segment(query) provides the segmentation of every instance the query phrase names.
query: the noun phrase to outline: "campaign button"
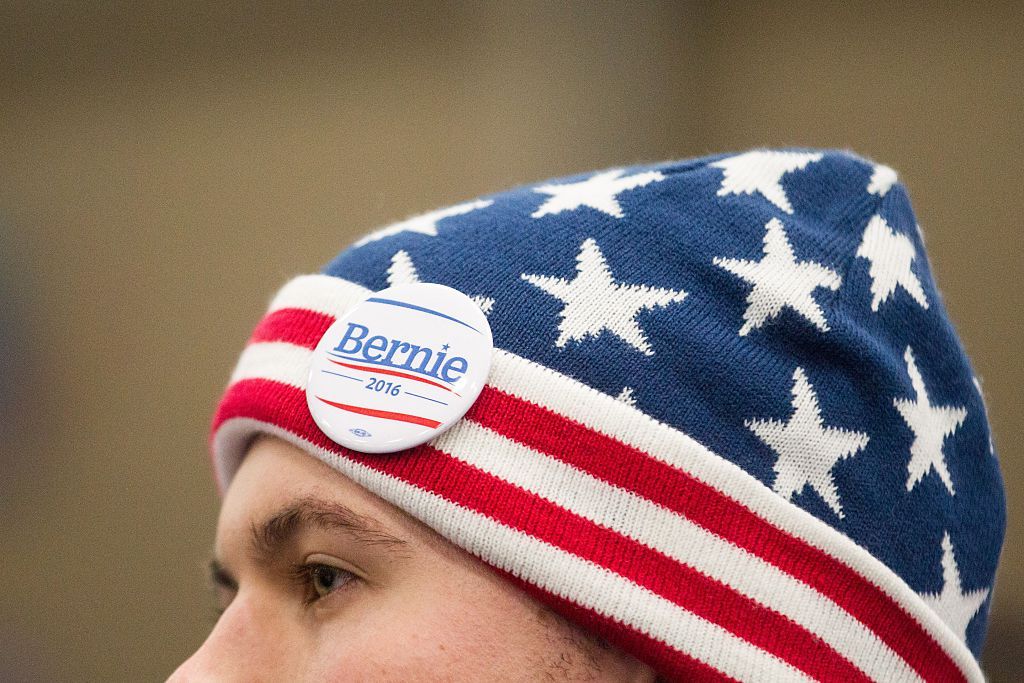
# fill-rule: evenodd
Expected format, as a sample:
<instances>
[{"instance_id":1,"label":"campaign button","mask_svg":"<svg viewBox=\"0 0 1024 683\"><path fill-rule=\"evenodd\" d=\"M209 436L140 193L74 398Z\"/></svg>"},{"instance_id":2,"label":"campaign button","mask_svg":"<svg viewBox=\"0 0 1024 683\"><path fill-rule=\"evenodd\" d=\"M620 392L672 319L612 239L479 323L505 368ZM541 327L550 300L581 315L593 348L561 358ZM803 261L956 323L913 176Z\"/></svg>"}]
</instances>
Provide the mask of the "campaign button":
<instances>
[{"instance_id":1,"label":"campaign button","mask_svg":"<svg viewBox=\"0 0 1024 683\"><path fill-rule=\"evenodd\" d=\"M388 453L412 447L436 437L462 417L480 394L489 373L493 344L489 323L480 308L469 297L450 287L432 283L416 283L395 286L368 296L332 324L315 348L306 391L307 405L316 424L333 442L366 453Z\"/></svg>"}]
</instances>

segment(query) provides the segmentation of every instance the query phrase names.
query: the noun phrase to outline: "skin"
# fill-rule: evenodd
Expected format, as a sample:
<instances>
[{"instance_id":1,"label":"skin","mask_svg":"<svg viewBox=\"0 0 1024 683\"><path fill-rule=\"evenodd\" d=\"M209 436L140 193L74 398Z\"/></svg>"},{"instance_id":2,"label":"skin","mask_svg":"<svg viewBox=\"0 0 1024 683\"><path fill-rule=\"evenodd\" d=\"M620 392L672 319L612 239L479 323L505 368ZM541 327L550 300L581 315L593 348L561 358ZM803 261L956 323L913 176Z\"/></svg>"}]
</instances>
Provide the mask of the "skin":
<instances>
[{"instance_id":1,"label":"skin","mask_svg":"<svg viewBox=\"0 0 1024 683\"><path fill-rule=\"evenodd\" d=\"M284 441L265 436L254 443L225 495L219 518L212 572L222 613L204 644L171 676L170 681L542 681L546 680L654 681L655 673L635 659L585 634L415 519L359 487L343 475Z\"/></svg>"}]
</instances>

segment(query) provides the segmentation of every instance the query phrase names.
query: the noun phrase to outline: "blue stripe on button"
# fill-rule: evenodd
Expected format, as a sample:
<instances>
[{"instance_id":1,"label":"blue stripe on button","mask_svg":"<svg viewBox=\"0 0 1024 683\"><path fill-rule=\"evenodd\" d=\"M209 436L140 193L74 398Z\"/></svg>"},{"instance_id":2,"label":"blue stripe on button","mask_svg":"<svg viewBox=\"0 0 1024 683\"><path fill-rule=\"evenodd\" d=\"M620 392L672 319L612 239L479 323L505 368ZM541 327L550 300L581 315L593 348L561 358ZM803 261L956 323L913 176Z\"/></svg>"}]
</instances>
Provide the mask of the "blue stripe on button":
<instances>
[{"instance_id":1,"label":"blue stripe on button","mask_svg":"<svg viewBox=\"0 0 1024 683\"><path fill-rule=\"evenodd\" d=\"M446 406L449 405L448 403L424 396L407 391L402 392L407 395L441 404Z\"/></svg>"},{"instance_id":2,"label":"blue stripe on button","mask_svg":"<svg viewBox=\"0 0 1024 683\"><path fill-rule=\"evenodd\" d=\"M434 315L460 324L482 335L482 333L474 327L463 321L438 311L424 307L400 301L375 297L370 297L365 301L396 306L419 311Z\"/></svg>"},{"instance_id":3,"label":"blue stripe on button","mask_svg":"<svg viewBox=\"0 0 1024 683\"><path fill-rule=\"evenodd\" d=\"M341 377L355 381L362 382L362 380L358 378L343 374L326 370L321 370L321 372L327 374Z\"/></svg>"}]
</instances>

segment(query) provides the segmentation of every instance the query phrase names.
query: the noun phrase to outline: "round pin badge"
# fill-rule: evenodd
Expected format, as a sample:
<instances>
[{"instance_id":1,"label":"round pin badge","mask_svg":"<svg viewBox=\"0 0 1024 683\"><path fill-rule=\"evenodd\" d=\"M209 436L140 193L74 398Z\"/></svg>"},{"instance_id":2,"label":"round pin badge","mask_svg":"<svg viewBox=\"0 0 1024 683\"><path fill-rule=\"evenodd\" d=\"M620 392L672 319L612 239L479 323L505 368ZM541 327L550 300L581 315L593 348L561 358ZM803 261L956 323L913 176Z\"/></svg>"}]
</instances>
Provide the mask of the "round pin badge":
<instances>
[{"instance_id":1,"label":"round pin badge","mask_svg":"<svg viewBox=\"0 0 1024 683\"><path fill-rule=\"evenodd\" d=\"M493 344L489 323L478 305L458 290L432 282L394 286L371 295L344 314L327 330L314 351L306 392L308 408L316 424L329 438L343 446L365 453L389 453L419 445L439 435L463 416L482 391L490 366Z\"/></svg>"}]
</instances>

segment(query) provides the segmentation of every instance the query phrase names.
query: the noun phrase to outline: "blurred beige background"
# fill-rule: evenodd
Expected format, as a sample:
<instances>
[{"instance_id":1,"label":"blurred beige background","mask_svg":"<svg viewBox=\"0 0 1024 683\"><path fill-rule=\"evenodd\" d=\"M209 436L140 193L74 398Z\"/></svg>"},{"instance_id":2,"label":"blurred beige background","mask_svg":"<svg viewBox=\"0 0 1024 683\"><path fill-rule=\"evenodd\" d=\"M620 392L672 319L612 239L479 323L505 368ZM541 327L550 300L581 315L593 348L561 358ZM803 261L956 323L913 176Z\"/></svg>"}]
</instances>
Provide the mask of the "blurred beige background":
<instances>
[{"instance_id":1,"label":"blurred beige background","mask_svg":"<svg viewBox=\"0 0 1024 683\"><path fill-rule=\"evenodd\" d=\"M1024 13L1012 3L894 10L888 3L464 4L443 5L176 3L143 2L17 2L0 4L0 427L0 567L0 680L160 681L201 642L213 619L204 573L218 506L204 451L208 418L238 352L271 293L291 275L315 271L354 236L379 224L516 184L604 166L768 145L846 146L896 167L909 185L940 285L985 387L1009 491L1010 523L985 661L993 681L1019 678L1024 602L1024 504L1022 324L1022 152L1024 145Z\"/></svg>"}]
</instances>

